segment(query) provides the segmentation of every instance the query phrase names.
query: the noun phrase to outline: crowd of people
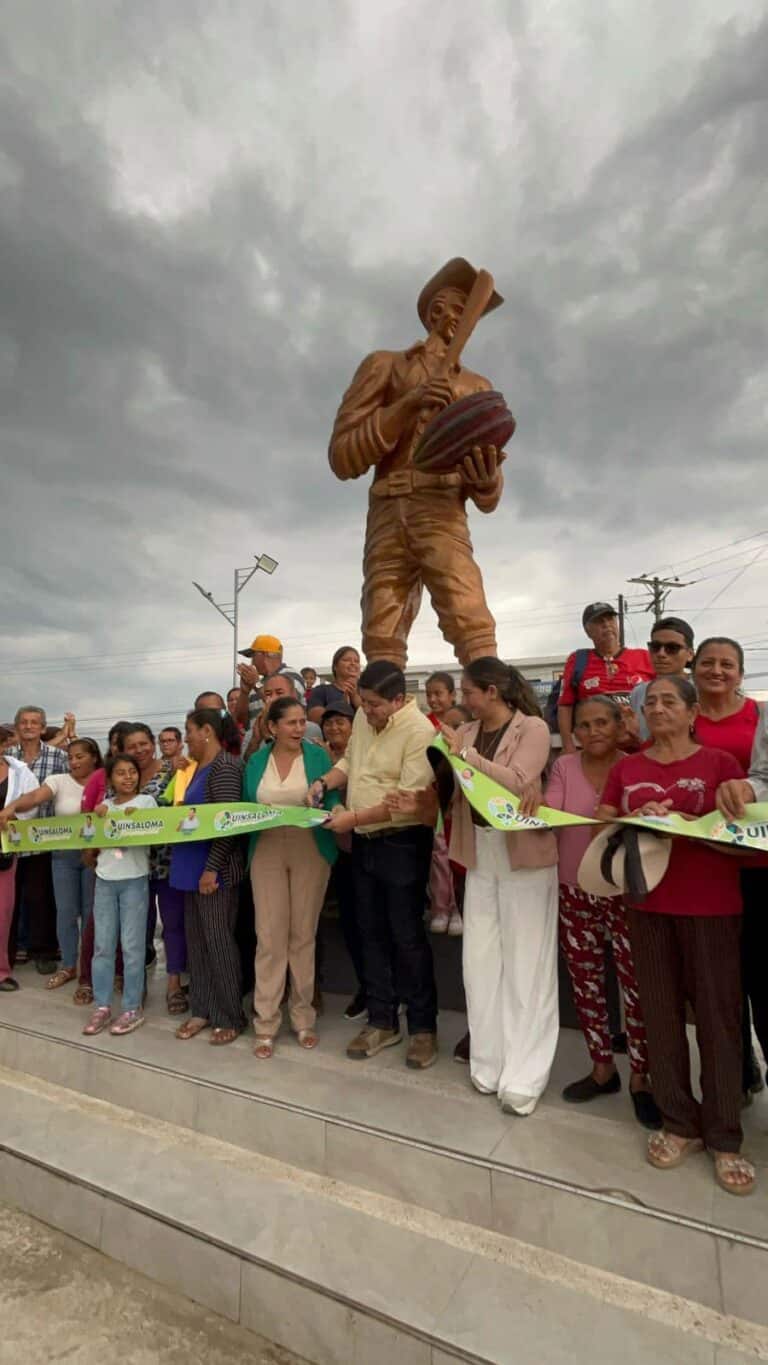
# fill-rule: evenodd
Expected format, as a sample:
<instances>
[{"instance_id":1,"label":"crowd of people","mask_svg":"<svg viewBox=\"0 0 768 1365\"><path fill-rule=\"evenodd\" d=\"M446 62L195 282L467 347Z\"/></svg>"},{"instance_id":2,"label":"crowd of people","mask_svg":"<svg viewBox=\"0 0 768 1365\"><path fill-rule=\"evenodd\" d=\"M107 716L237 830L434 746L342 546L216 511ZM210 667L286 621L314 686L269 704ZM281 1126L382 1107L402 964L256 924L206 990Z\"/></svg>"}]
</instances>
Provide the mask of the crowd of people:
<instances>
[{"instance_id":1,"label":"crowd of people","mask_svg":"<svg viewBox=\"0 0 768 1365\"><path fill-rule=\"evenodd\" d=\"M226 1046L252 1026L254 1057L267 1063L278 1049L284 1008L299 1047L317 1048L317 944L321 911L331 885L356 987L344 1016L361 1024L345 1051L361 1062L403 1042L399 1017L405 1008L408 1068L426 1070L438 1057L438 997L429 930L461 938L468 1030L455 1049L475 1088L516 1117L531 1115L548 1084L559 1031L557 951L562 948L592 1069L565 1087L564 1099L577 1105L622 1090L607 1006L606 946L609 941L623 998L631 1101L638 1122L648 1129L647 1159L657 1168L670 1169L704 1146L713 1158L717 1182L732 1194L748 1194L756 1183L753 1164L742 1155L741 1109L764 1083L754 1043L768 1056L767 920L768 865L765 856L682 838L666 841L662 871L645 879L627 842L625 883L612 872L619 842L603 846L592 834L622 815L743 816L747 803L768 799L768 737L764 712L743 690L744 658L739 642L721 636L695 643L690 624L671 615L654 623L647 650L622 648L614 607L599 601L583 611L590 646L568 656L558 700L559 754L530 686L516 668L496 658L476 658L462 670L460 703L452 674L438 671L426 683L428 713L421 710L393 661L363 662L352 645L336 650L329 679L287 665L277 636L256 636L230 693L200 692L180 727L167 726L156 737L144 722L118 721L110 731L106 756L69 713L61 729L50 735L43 707L25 704L0 736L0 828L35 814L112 816L161 804L185 806L191 830L205 804L240 801L323 810L326 819L306 828L284 824L243 837L198 838L182 843L3 855L0 865L0 992L17 991L16 965L31 961L53 991L74 984L74 1003L90 1008L83 1034L128 1034L143 1024L147 969L153 964L158 917L165 951L166 1005L182 1042L208 1031L211 1045ZM449 763L432 746L438 733L449 753L520 798L520 811L533 816L542 804L602 824L501 831L490 826ZM687 1025L692 1012L701 1064L699 1099L692 1077Z\"/></svg>"}]
</instances>

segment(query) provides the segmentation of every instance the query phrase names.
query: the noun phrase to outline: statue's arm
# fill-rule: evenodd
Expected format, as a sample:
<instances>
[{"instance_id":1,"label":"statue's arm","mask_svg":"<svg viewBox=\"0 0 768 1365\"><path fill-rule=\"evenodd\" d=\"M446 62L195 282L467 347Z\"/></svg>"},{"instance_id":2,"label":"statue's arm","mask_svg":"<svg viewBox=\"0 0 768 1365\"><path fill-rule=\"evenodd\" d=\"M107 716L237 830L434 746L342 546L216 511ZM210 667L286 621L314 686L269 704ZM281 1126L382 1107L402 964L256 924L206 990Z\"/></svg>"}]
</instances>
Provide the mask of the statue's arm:
<instances>
[{"instance_id":1,"label":"statue's arm","mask_svg":"<svg viewBox=\"0 0 768 1365\"><path fill-rule=\"evenodd\" d=\"M334 473L341 479L357 478L364 474L394 448L397 438L389 439L382 417L386 408L394 355L387 352L375 352L363 360L343 398L336 417L329 447L329 461Z\"/></svg>"}]
</instances>

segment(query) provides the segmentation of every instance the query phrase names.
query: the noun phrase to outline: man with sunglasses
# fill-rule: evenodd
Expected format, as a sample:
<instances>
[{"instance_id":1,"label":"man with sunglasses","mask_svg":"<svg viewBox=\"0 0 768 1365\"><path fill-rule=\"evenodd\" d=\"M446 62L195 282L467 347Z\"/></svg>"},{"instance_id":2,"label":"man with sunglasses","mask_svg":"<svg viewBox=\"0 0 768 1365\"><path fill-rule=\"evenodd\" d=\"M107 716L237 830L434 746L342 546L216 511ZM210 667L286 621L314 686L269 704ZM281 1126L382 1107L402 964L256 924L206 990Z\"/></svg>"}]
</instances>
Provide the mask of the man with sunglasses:
<instances>
[{"instance_id":1,"label":"man with sunglasses","mask_svg":"<svg viewBox=\"0 0 768 1365\"><path fill-rule=\"evenodd\" d=\"M656 676L685 676L694 656L694 635L691 626L683 619L670 616L657 621L652 630L648 647L655 670ZM634 714L636 726L630 721L628 727L632 736L645 742L650 736L643 713L643 709L648 682L643 682L635 686L628 700Z\"/></svg>"}]
</instances>

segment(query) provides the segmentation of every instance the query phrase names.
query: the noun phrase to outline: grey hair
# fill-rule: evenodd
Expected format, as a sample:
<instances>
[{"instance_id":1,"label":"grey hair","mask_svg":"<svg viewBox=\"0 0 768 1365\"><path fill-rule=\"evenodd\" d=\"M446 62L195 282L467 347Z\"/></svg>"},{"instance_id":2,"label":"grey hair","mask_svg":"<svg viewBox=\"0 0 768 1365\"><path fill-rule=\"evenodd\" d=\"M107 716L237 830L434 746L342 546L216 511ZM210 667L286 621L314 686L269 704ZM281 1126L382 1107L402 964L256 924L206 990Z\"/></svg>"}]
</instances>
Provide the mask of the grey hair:
<instances>
[{"instance_id":1,"label":"grey hair","mask_svg":"<svg viewBox=\"0 0 768 1365\"><path fill-rule=\"evenodd\" d=\"M598 703L608 709L613 719L619 722L622 720L622 712L620 707L613 696L603 694L595 694L580 699L575 703L573 715L574 724L580 707L589 703Z\"/></svg>"},{"instance_id":2,"label":"grey hair","mask_svg":"<svg viewBox=\"0 0 768 1365\"><path fill-rule=\"evenodd\" d=\"M47 719L45 710L37 705L27 705L19 708L16 713L14 723L17 727L23 714L34 713L39 715L41 719L44 728L47 724Z\"/></svg>"}]
</instances>

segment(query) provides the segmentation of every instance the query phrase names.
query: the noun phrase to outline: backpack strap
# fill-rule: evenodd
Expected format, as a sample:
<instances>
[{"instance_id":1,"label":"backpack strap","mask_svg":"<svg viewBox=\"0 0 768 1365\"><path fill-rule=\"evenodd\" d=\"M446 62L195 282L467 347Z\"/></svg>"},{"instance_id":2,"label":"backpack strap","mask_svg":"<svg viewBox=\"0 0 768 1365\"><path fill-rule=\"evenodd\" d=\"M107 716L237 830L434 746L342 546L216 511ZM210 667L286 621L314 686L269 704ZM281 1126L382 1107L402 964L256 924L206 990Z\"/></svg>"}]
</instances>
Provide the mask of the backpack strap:
<instances>
[{"instance_id":1,"label":"backpack strap","mask_svg":"<svg viewBox=\"0 0 768 1365\"><path fill-rule=\"evenodd\" d=\"M571 679L571 686L575 691L582 679L586 670L591 652L590 648L582 648L575 652L574 668Z\"/></svg>"}]
</instances>

